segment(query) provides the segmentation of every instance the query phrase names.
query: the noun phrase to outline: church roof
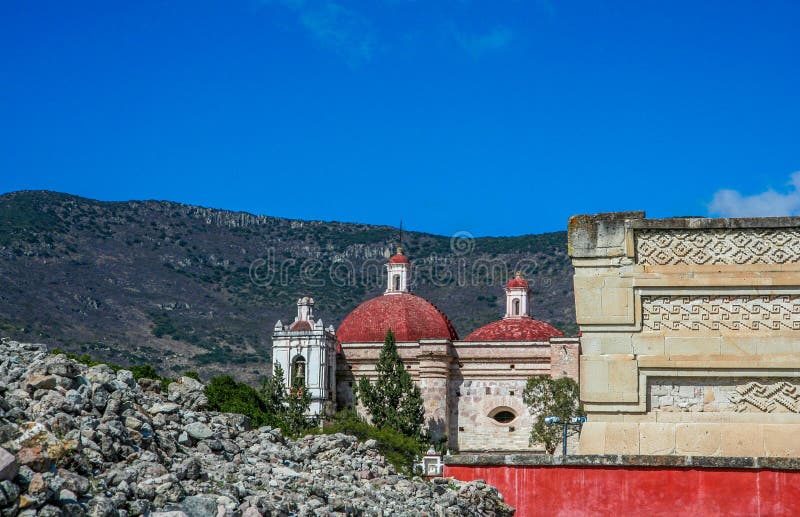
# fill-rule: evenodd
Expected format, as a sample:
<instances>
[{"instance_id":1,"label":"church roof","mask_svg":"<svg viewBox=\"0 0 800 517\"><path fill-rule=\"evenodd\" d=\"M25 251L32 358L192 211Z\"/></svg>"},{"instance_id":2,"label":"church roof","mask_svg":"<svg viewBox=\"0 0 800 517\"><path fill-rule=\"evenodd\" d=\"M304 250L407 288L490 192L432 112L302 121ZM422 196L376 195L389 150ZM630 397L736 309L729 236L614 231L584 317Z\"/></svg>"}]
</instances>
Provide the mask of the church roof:
<instances>
[{"instance_id":1,"label":"church roof","mask_svg":"<svg viewBox=\"0 0 800 517\"><path fill-rule=\"evenodd\" d=\"M298 320L293 323L290 327L289 331L312 331L312 326L310 322L306 320Z\"/></svg>"},{"instance_id":2,"label":"church roof","mask_svg":"<svg viewBox=\"0 0 800 517\"><path fill-rule=\"evenodd\" d=\"M467 336L463 341L548 341L550 337L560 337L564 334L551 325L545 322L539 321L529 317L520 317L516 318L508 318L492 322L477 329Z\"/></svg>"},{"instance_id":3,"label":"church roof","mask_svg":"<svg viewBox=\"0 0 800 517\"><path fill-rule=\"evenodd\" d=\"M445 314L424 298L405 292L379 296L361 304L344 319L337 331L338 341L342 343L383 343L388 329L392 329L398 342L418 341L422 339L443 339L458 340L457 332Z\"/></svg>"}]
</instances>

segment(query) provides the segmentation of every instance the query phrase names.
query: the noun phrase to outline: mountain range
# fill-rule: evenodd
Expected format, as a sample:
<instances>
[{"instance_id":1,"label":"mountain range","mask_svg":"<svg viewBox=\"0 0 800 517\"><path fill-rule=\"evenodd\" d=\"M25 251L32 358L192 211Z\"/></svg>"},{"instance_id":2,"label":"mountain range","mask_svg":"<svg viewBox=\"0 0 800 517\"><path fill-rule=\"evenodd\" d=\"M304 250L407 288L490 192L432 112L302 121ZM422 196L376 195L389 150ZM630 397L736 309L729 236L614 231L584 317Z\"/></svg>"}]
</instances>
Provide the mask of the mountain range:
<instances>
[{"instance_id":1,"label":"mountain range","mask_svg":"<svg viewBox=\"0 0 800 517\"><path fill-rule=\"evenodd\" d=\"M396 228L363 224L296 220L194 206L165 201L104 202L50 191L20 191L0 195L0 335L20 340L41 342L72 352L124 365L153 364L163 375L174 375L196 369L204 377L227 372L252 383L269 372L272 330L277 320L292 322L298 297L311 296L316 300L315 316L336 327L355 306L385 290L383 265L394 252L402 236ZM531 314L573 336L576 331L572 286L572 267L568 258L565 232L505 237L441 236L418 232L403 232L402 245L413 264L412 291L432 302L448 315L462 337L481 325L500 318L504 311L503 283L520 270L532 285Z\"/></svg>"}]
</instances>

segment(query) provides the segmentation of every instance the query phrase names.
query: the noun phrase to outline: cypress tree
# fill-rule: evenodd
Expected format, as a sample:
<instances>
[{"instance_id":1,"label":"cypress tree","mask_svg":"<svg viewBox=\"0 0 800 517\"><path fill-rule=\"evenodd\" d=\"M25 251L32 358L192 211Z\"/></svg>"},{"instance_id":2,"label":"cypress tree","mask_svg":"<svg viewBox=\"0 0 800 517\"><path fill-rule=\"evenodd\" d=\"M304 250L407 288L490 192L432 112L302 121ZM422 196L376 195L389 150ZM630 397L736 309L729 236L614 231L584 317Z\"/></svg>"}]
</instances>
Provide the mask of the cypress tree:
<instances>
[{"instance_id":1,"label":"cypress tree","mask_svg":"<svg viewBox=\"0 0 800 517\"><path fill-rule=\"evenodd\" d=\"M421 393L406 370L398 353L393 331L389 328L376 366L377 378L373 385L367 378L360 378L358 385L358 395L369 413L375 427L390 427L410 437L421 438L424 419L424 411Z\"/></svg>"},{"instance_id":2,"label":"cypress tree","mask_svg":"<svg viewBox=\"0 0 800 517\"><path fill-rule=\"evenodd\" d=\"M279 417L283 414L286 395L286 390L283 383L284 373L280 363L275 363L272 377L267 381L262 381L260 392L261 397L268 412Z\"/></svg>"}]
</instances>

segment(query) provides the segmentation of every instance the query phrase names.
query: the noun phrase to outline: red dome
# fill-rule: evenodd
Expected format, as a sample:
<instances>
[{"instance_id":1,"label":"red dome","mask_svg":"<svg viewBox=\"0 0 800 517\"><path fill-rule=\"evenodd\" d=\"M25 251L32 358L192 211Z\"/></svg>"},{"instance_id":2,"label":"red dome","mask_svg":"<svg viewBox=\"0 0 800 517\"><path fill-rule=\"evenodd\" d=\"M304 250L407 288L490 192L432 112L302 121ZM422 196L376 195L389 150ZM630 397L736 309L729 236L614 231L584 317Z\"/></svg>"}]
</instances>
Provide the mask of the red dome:
<instances>
[{"instance_id":1,"label":"red dome","mask_svg":"<svg viewBox=\"0 0 800 517\"><path fill-rule=\"evenodd\" d=\"M423 298L405 292L380 296L364 302L351 312L342 322L337 331L338 341L342 343L383 343L388 329L392 329L398 342L418 341L422 339L443 339L458 340L455 328L444 314L432 304Z\"/></svg>"},{"instance_id":2,"label":"red dome","mask_svg":"<svg viewBox=\"0 0 800 517\"><path fill-rule=\"evenodd\" d=\"M409 261L408 257L399 253L390 258L389 261L391 263L409 263Z\"/></svg>"},{"instance_id":3,"label":"red dome","mask_svg":"<svg viewBox=\"0 0 800 517\"><path fill-rule=\"evenodd\" d=\"M560 337L564 334L550 324L527 317L521 318L514 318L504 319L490 323L479 328L474 331L467 336L463 341L547 341L551 337Z\"/></svg>"},{"instance_id":4,"label":"red dome","mask_svg":"<svg viewBox=\"0 0 800 517\"><path fill-rule=\"evenodd\" d=\"M516 278L513 278L507 283L506 288L529 288L529 284L521 275L517 274Z\"/></svg>"}]
</instances>

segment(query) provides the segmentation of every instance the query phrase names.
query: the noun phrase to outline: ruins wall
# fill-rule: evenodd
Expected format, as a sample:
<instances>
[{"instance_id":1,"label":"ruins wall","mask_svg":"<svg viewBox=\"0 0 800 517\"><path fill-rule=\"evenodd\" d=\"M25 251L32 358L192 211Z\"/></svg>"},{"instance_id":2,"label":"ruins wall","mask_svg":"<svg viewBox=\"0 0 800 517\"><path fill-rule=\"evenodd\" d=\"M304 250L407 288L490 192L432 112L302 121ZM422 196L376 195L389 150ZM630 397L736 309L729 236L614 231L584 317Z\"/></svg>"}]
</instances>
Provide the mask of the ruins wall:
<instances>
[{"instance_id":1,"label":"ruins wall","mask_svg":"<svg viewBox=\"0 0 800 517\"><path fill-rule=\"evenodd\" d=\"M647 220L641 211L572 217L569 226L569 249L575 269L576 318L581 330L581 397L589 418L581 435L580 450L583 454L664 454L718 456L800 456L800 368L800 218L717 219L689 218Z\"/></svg>"}]
</instances>

